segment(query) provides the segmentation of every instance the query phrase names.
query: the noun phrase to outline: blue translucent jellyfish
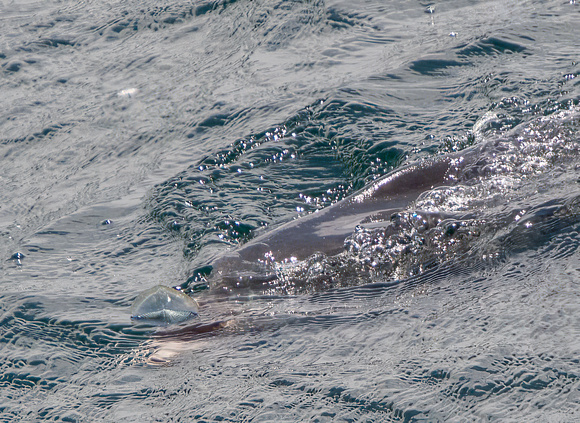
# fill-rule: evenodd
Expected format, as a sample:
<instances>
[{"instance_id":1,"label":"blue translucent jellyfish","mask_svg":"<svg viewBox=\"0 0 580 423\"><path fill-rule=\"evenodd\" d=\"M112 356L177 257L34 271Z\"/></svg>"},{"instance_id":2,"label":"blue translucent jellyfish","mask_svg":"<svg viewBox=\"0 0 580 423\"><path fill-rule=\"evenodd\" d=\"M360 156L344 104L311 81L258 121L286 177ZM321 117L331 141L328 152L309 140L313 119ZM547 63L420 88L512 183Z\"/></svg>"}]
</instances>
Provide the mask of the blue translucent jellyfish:
<instances>
[{"instance_id":1,"label":"blue translucent jellyfish","mask_svg":"<svg viewBox=\"0 0 580 423\"><path fill-rule=\"evenodd\" d=\"M196 301L187 295L175 289L159 285L142 292L135 300L131 310L131 319L155 323L176 323L181 322L198 315L198 305Z\"/></svg>"}]
</instances>

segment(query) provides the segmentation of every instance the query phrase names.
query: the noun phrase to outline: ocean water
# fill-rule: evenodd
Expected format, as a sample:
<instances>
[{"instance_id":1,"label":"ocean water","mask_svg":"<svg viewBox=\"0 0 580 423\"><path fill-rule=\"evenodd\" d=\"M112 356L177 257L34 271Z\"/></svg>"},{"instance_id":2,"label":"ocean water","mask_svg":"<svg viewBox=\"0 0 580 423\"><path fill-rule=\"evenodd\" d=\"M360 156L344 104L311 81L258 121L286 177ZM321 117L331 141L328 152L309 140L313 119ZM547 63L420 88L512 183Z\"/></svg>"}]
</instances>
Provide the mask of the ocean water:
<instances>
[{"instance_id":1,"label":"ocean water","mask_svg":"<svg viewBox=\"0 0 580 423\"><path fill-rule=\"evenodd\" d=\"M575 1L305 1L30 1L0 2L0 421L132 422L137 421L404 421L408 422L495 421L575 422L580 419L580 251L580 4ZM277 283L268 287L215 289L219 278L201 272L212 260L286 223L326 208L403 165L464 155L477 158L474 165L452 174L455 183L427 189L392 216L376 218L374 228L360 227L345 239L345 251L337 256L316 254L294 264L276 263ZM137 294L157 284L189 287L200 306L198 318L180 325L153 327L130 322L130 307Z\"/></svg>"}]
</instances>

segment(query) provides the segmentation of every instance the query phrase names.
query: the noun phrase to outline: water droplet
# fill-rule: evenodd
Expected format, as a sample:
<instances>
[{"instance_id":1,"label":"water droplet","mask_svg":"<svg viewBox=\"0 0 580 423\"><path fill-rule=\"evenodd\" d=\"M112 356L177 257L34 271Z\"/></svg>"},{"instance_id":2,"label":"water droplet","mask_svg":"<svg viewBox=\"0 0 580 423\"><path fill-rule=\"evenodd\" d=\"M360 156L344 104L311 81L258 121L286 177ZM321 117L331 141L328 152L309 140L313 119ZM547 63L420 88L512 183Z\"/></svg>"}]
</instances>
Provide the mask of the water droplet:
<instances>
[{"instance_id":1,"label":"water droplet","mask_svg":"<svg viewBox=\"0 0 580 423\"><path fill-rule=\"evenodd\" d=\"M25 257L25 255L19 252L17 252L13 254L10 259L14 261L18 266L22 265L22 261Z\"/></svg>"},{"instance_id":2,"label":"water droplet","mask_svg":"<svg viewBox=\"0 0 580 423\"><path fill-rule=\"evenodd\" d=\"M12 259L15 259L20 260L24 258L25 257L24 254L20 253L21 252L17 252L12 255Z\"/></svg>"}]
</instances>

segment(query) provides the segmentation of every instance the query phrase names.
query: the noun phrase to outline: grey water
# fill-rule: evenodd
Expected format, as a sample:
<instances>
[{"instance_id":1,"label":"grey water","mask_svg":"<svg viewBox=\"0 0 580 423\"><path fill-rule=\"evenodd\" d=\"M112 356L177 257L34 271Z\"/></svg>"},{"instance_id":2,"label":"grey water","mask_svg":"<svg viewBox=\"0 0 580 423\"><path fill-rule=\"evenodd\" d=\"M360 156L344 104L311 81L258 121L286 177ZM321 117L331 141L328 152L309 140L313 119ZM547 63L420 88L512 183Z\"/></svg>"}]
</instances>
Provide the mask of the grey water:
<instances>
[{"instance_id":1,"label":"grey water","mask_svg":"<svg viewBox=\"0 0 580 423\"><path fill-rule=\"evenodd\" d=\"M580 4L575 1L246 1L29 1L0 1L0 421L408 421L530 421L577 422L580 417L580 65ZM337 255L316 254L293 263L274 263L276 283L243 288L206 273L207 265L263 234L277 234L284 224L327 208L391 172L414 163L474 153L482 155L475 166L454 173L455 184L425 190L391 216L368 216L374 226L357 228L346 238L344 251ZM131 323L131 305L139 293L159 284L188 287L199 304L199 317L179 325L156 327ZM226 282L226 292L214 288Z\"/></svg>"}]
</instances>

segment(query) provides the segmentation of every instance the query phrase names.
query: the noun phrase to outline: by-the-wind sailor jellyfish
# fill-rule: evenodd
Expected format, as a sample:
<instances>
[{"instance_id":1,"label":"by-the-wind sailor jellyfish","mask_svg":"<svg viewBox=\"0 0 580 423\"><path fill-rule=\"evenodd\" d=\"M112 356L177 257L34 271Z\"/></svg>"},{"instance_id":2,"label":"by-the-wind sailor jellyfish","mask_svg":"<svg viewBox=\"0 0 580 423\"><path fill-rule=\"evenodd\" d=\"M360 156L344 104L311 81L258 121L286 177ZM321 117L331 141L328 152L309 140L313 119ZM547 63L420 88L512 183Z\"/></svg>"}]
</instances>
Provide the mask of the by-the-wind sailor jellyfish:
<instances>
[{"instance_id":1,"label":"by-the-wind sailor jellyfish","mask_svg":"<svg viewBox=\"0 0 580 423\"><path fill-rule=\"evenodd\" d=\"M175 289L166 286L158 285L143 292L136 298L132 306L131 315L131 319L159 323L176 323L181 322L198 315L198 305L196 301L187 295Z\"/></svg>"}]
</instances>

